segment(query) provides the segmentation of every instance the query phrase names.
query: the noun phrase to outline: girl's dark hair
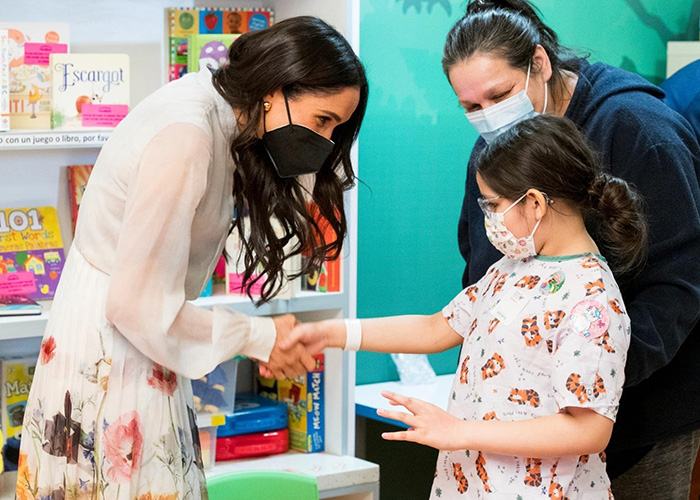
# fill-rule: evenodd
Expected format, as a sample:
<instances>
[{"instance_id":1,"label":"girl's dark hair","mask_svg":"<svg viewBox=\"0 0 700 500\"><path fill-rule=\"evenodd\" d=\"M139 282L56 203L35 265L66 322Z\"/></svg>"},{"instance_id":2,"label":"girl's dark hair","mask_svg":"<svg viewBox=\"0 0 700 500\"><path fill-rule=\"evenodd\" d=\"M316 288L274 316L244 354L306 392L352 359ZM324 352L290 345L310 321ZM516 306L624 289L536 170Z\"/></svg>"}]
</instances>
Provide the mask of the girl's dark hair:
<instances>
[{"instance_id":1,"label":"girl's dark hair","mask_svg":"<svg viewBox=\"0 0 700 500\"><path fill-rule=\"evenodd\" d=\"M507 61L510 66L526 72L538 44L542 46L548 55L552 67L551 90L554 97L559 100L565 92L564 71L578 72L580 60L567 48L560 45L557 34L542 22L534 7L527 0L470 0L467 6L466 13L451 29L446 40L442 62L443 69L449 80L449 70L456 64L470 57L476 52L493 55ZM532 67L533 75L539 68Z\"/></svg>"},{"instance_id":2,"label":"girl's dark hair","mask_svg":"<svg viewBox=\"0 0 700 500\"><path fill-rule=\"evenodd\" d=\"M642 265L646 258L648 247L648 229L642 197L623 180L603 172L592 147L570 119L550 115L541 115L517 123L484 148L477 160L477 170L491 190L507 199L516 200L531 188L541 191L553 200L561 200L581 212L609 258L612 269L621 274L631 271Z\"/></svg>"},{"instance_id":3,"label":"girl's dark hair","mask_svg":"<svg viewBox=\"0 0 700 500\"><path fill-rule=\"evenodd\" d=\"M348 229L344 208L344 191L354 186L355 178L350 156L351 147L358 135L367 104L368 86L364 68L350 45L340 33L318 18L304 16L284 20L264 30L250 32L239 37L229 48L229 64L218 70L213 78L214 87L239 114L244 124L230 144L235 166L233 192L237 214L249 213L251 229L246 231L242 216L234 217L231 232L237 230L243 243L245 268L244 283L250 297L252 287L258 280L263 279L260 303L267 302L279 292L286 278L292 279L300 275L285 276L283 265L285 258L314 248L299 274L309 273L321 265L324 259L338 258ZM332 137L335 146L322 168L316 175L312 193L308 193L298 178L279 178L258 136L258 128L263 116L263 101L266 96L282 89L290 100L304 94L329 95L351 87L359 88L359 104L348 121L335 127ZM319 227L319 218L310 215L306 202L314 202L335 236L334 241L326 241ZM296 236L299 241L286 256L284 246ZM278 219L283 235L276 235L270 218ZM264 272L255 278L259 266Z\"/></svg>"}]
</instances>

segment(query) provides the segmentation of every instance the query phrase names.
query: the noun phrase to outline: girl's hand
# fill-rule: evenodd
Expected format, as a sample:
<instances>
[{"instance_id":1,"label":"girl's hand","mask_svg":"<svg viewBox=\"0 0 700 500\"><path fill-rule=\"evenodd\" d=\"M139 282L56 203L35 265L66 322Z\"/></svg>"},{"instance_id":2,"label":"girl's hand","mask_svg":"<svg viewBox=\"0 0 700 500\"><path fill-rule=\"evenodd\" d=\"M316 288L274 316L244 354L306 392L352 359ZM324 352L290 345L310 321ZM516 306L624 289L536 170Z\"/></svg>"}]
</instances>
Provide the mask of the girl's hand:
<instances>
[{"instance_id":1,"label":"girl's hand","mask_svg":"<svg viewBox=\"0 0 700 500\"><path fill-rule=\"evenodd\" d=\"M343 347L345 339L345 323L341 320L330 320L317 322L298 324L284 341L280 343L282 348L288 348L296 344L303 345L306 350L311 354L318 354L328 347Z\"/></svg>"},{"instance_id":2,"label":"girl's hand","mask_svg":"<svg viewBox=\"0 0 700 500\"><path fill-rule=\"evenodd\" d=\"M383 433L382 437L387 440L402 441L409 441L433 447L442 450L456 450L469 448L464 443L464 437L467 432L466 428L468 423L453 416L436 406L427 402L386 391L382 391L382 396L388 399L391 405L404 407L412 413L410 415L404 412L379 409L376 414L386 418L399 421L409 426L408 431L390 432Z\"/></svg>"}]
</instances>

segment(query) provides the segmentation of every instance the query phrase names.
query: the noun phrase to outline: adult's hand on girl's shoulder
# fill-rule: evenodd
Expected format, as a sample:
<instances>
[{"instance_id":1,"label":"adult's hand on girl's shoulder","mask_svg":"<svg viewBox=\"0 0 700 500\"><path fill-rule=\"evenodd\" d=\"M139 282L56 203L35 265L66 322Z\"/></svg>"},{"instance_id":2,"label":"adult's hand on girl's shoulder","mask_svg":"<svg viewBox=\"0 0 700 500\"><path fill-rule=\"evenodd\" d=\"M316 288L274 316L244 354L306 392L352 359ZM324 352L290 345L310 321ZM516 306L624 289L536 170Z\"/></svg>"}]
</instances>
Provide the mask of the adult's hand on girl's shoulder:
<instances>
[{"instance_id":1,"label":"adult's hand on girl's shoulder","mask_svg":"<svg viewBox=\"0 0 700 500\"><path fill-rule=\"evenodd\" d=\"M409 430L396 432L386 432L381 435L385 440L404 441L409 441L433 447L440 450L454 450L463 449L461 436L466 432L466 422L450 414L433 404L417 399L383 390L382 395L388 400L392 406L404 406L410 413L381 409L377 410L377 414L383 417L401 422L409 426Z\"/></svg>"},{"instance_id":2,"label":"adult's hand on girl's shoulder","mask_svg":"<svg viewBox=\"0 0 700 500\"><path fill-rule=\"evenodd\" d=\"M298 320L291 314L287 314L273 318L276 330L276 339L268 362L261 365L261 374L265 376L272 376L278 379L293 378L303 374L315 368L315 361L305 346L299 343L290 343L286 342L291 332L295 325L299 324Z\"/></svg>"}]
</instances>

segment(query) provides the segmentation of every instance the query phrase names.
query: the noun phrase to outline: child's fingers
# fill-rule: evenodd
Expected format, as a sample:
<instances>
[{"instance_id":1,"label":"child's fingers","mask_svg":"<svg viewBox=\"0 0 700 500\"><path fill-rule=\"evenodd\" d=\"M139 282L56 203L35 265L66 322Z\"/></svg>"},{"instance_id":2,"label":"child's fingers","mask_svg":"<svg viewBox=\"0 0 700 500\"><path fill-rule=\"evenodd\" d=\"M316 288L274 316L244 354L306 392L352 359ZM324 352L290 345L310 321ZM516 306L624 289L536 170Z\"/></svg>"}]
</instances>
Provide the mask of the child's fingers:
<instances>
[{"instance_id":1,"label":"child's fingers","mask_svg":"<svg viewBox=\"0 0 700 500\"><path fill-rule=\"evenodd\" d=\"M398 431L396 432L388 432L382 433L382 438L386 440L399 441L415 441L414 434L408 431Z\"/></svg>"},{"instance_id":2,"label":"child's fingers","mask_svg":"<svg viewBox=\"0 0 700 500\"><path fill-rule=\"evenodd\" d=\"M382 396L389 400L391 404L395 406L399 405L403 406L410 411L415 414L420 400L418 400L399 394L388 391L382 391Z\"/></svg>"},{"instance_id":3,"label":"child's fingers","mask_svg":"<svg viewBox=\"0 0 700 500\"><path fill-rule=\"evenodd\" d=\"M385 418L398 421L403 423L410 427L412 427L416 424L414 415L405 412L388 410L382 409L378 409L377 414Z\"/></svg>"}]
</instances>

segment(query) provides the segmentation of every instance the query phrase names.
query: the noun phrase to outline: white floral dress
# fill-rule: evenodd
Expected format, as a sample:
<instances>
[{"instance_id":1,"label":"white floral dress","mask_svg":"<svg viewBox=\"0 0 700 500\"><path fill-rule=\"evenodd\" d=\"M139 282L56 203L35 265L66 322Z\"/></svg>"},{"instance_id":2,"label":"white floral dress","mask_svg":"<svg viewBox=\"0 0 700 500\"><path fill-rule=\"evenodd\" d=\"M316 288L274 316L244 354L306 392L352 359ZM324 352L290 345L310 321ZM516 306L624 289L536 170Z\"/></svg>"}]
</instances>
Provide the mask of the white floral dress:
<instances>
[{"instance_id":1,"label":"white floral dress","mask_svg":"<svg viewBox=\"0 0 700 500\"><path fill-rule=\"evenodd\" d=\"M552 415L571 407L588 408L614 421L616 416L624 380L624 366L630 339L630 325L617 284L604 259L591 254L558 258L539 257L522 260L500 259L478 283L465 289L443 309L443 313L451 327L464 338L459 370L454 379L448 405L448 412L462 419L516 421ZM477 450L440 451L430 499L484 499L513 500L548 499L608 500L612 497L603 454L595 455L551 457L522 457L498 455Z\"/></svg>"},{"instance_id":2,"label":"white floral dress","mask_svg":"<svg viewBox=\"0 0 700 500\"><path fill-rule=\"evenodd\" d=\"M164 86L135 107L115 131L98 158L83 199L76 234L51 311L25 414L16 493L18 499L78 499L141 500L194 499L207 498L189 378L199 378L238 353L267 361L275 338L274 324L270 318L252 318L220 307L208 312L188 303L200 294L223 249L233 213L232 184L234 166L228 144L236 128L232 110L214 89L207 69Z\"/></svg>"}]
</instances>

